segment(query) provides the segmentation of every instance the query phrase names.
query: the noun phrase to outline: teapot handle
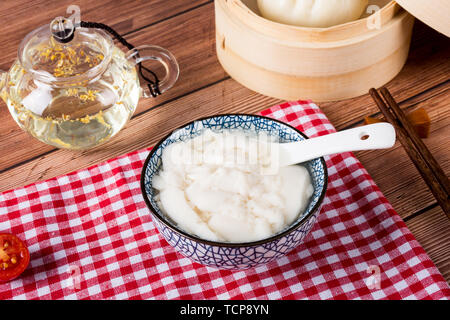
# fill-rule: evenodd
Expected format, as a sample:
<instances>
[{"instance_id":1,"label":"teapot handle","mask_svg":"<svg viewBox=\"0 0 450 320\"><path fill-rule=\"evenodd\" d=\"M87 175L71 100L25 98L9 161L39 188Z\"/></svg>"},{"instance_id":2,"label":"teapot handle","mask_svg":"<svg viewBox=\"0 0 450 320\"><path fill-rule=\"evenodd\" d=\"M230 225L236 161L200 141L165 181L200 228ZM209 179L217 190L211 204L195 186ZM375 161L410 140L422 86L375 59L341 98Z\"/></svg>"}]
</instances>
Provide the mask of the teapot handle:
<instances>
[{"instance_id":1,"label":"teapot handle","mask_svg":"<svg viewBox=\"0 0 450 320\"><path fill-rule=\"evenodd\" d=\"M171 52L163 48L158 46L148 45L142 45L131 50L127 52L126 57L127 59L136 65L143 61L150 60L155 60L160 62L164 66L166 73L163 79L158 82L159 93L163 93L173 86L177 80L179 75L179 67L176 59ZM150 89L146 86L142 86L144 97L148 97L152 96Z\"/></svg>"}]
</instances>

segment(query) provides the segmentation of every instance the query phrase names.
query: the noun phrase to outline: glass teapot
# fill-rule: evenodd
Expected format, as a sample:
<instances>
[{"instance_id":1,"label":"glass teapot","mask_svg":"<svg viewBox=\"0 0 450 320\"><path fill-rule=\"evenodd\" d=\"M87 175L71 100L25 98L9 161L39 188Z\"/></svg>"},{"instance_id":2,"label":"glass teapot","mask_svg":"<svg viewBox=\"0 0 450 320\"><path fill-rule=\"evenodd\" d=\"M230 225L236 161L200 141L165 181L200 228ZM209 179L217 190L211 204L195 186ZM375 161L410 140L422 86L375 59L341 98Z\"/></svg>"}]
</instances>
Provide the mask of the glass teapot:
<instances>
[{"instance_id":1,"label":"glass teapot","mask_svg":"<svg viewBox=\"0 0 450 320\"><path fill-rule=\"evenodd\" d=\"M110 139L125 125L135 111L140 97L156 96L173 86L179 76L179 68L175 57L168 51L160 47L146 45L135 48L108 26L102 24L86 22L75 24L69 19L58 17L49 24L32 31L22 41L18 50L18 57L8 72L0 72L0 96L5 102L12 116L19 126L36 138L43 142L59 148L76 149L85 149L93 147ZM159 80L155 74L140 63L146 60L156 60L164 66L166 73L163 79ZM108 32L130 49L126 54L115 45ZM141 89L138 72L148 83ZM148 72L145 77L144 70Z\"/></svg>"}]
</instances>

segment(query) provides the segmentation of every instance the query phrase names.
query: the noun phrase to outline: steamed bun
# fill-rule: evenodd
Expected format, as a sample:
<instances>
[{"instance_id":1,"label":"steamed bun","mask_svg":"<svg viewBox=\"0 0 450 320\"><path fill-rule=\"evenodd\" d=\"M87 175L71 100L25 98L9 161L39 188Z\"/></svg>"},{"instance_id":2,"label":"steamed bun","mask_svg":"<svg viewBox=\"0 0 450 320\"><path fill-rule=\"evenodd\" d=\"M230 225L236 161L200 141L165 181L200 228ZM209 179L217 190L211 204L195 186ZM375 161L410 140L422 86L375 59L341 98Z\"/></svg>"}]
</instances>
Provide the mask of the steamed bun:
<instances>
[{"instance_id":1,"label":"steamed bun","mask_svg":"<svg viewBox=\"0 0 450 320\"><path fill-rule=\"evenodd\" d=\"M324 28L356 20L360 18L368 4L368 0L258 0L258 6L262 16L267 19L281 23L298 26Z\"/></svg>"}]
</instances>

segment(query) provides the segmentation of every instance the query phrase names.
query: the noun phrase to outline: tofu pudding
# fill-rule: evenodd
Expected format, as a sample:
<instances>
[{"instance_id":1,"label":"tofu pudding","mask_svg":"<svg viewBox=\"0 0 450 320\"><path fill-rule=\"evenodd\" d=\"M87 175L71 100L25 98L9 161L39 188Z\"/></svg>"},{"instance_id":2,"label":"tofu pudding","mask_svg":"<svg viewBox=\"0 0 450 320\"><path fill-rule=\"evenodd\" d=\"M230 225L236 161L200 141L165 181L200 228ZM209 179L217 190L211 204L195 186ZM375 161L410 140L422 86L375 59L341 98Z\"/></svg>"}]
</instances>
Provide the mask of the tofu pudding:
<instances>
[{"instance_id":1,"label":"tofu pudding","mask_svg":"<svg viewBox=\"0 0 450 320\"><path fill-rule=\"evenodd\" d=\"M157 190L156 199L162 212L186 232L206 240L223 242L240 243L261 240L272 236L292 224L305 209L314 191L308 170L300 165L277 168L277 154L273 139L266 135L250 135L241 131L225 131L217 134L207 129L201 135L190 140L173 143L165 148L162 154L162 168L153 179L153 188Z\"/></svg>"}]
</instances>

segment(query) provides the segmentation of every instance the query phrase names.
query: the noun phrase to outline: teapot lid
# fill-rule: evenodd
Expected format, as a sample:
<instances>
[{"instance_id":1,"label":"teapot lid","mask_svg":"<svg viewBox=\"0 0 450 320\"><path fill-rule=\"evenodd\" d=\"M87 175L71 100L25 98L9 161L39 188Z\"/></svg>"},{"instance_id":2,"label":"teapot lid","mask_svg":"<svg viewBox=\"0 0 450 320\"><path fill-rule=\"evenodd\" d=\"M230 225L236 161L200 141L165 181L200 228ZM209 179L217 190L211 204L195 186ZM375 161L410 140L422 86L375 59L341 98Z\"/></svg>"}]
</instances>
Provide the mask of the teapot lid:
<instances>
[{"instance_id":1,"label":"teapot lid","mask_svg":"<svg viewBox=\"0 0 450 320\"><path fill-rule=\"evenodd\" d=\"M23 40L19 48L19 60L25 70L40 78L40 80L47 82L81 82L87 79L94 77L105 70L109 60L113 42L110 36L102 30L99 29L75 27L71 20L63 17L56 18L48 25L43 26L29 33Z\"/></svg>"}]
</instances>

